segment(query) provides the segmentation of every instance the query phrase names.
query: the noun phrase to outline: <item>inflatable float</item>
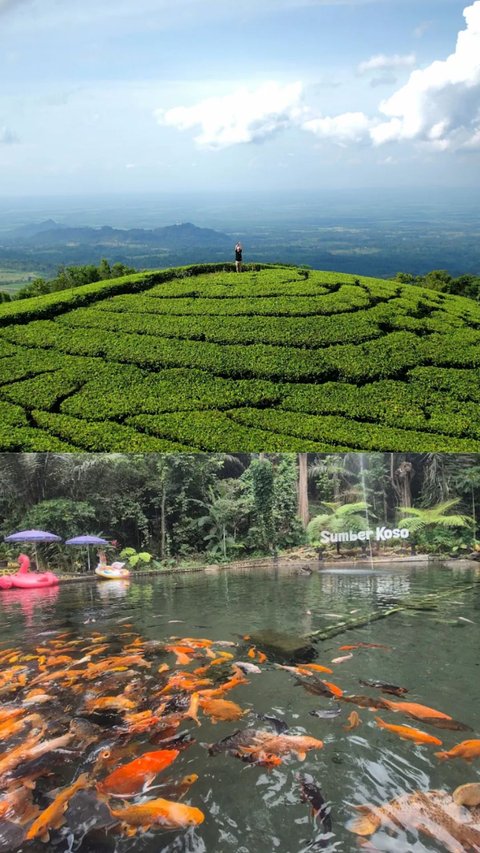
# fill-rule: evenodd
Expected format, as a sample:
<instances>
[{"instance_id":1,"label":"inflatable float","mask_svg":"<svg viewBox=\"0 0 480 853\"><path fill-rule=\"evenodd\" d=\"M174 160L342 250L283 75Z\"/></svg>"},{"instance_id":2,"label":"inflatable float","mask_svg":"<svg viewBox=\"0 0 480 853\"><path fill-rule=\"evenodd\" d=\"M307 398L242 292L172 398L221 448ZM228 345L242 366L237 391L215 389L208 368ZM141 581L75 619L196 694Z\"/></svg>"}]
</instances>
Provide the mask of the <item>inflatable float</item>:
<instances>
[{"instance_id":1,"label":"inflatable float","mask_svg":"<svg viewBox=\"0 0 480 853\"><path fill-rule=\"evenodd\" d=\"M117 562L110 565L100 564L95 568L95 572L98 577L104 580L117 580L128 579L130 576L130 571L123 566L126 564Z\"/></svg>"},{"instance_id":2,"label":"inflatable float","mask_svg":"<svg viewBox=\"0 0 480 853\"><path fill-rule=\"evenodd\" d=\"M39 573L30 572L30 560L28 556L24 554L19 554L18 561L20 568L17 573L0 577L0 589L20 588L21 589L35 589L55 586L59 584L59 580L57 576L51 572Z\"/></svg>"}]
</instances>

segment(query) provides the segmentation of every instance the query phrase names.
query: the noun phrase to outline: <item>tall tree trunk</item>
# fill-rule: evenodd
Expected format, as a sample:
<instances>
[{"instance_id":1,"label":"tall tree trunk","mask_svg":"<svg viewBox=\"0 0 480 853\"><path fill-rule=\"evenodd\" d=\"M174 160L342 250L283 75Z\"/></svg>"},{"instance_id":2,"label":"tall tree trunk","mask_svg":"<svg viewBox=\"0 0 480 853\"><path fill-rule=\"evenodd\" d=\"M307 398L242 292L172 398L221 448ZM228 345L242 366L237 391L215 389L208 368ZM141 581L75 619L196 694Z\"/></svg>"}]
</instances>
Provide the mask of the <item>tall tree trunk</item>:
<instances>
[{"instance_id":1,"label":"tall tree trunk","mask_svg":"<svg viewBox=\"0 0 480 853\"><path fill-rule=\"evenodd\" d=\"M160 526L161 530L160 543L160 556L161 560L165 559L166 541L166 484L164 479L162 486L161 511L161 517Z\"/></svg>"},{"instance_id":2,"label":"tall tree trunk","mask_svg":"<svg viewBox=\"0 0 480 853\"><path fill-rule=\"evenodd\" d=\"M306 529L309 521L308 483L308 468L307 463L308 457L308 453L298 453L298 515L301 521L303 528Z\"/></svg>"}]
</instances>

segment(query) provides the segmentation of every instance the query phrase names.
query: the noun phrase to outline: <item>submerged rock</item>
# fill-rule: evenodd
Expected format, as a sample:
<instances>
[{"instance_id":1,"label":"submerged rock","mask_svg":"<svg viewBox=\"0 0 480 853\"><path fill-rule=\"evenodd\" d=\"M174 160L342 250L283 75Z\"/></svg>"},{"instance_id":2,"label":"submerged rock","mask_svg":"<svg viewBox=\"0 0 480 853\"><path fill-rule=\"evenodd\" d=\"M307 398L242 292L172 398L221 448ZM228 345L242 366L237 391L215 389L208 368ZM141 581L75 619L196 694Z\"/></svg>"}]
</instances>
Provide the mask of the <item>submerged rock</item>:
<instances>
[{"instance_id":1,"label":"submerged rock","mask_svg":"<svg viewBox=\"0 0 480 853\"><path fill-rule=\"evenodd\" d=\"M251 633L249 642L257 646L266 653L270 659L280 663L289 662L305 662L313 660L317 654L316 650L312 644L308 637L287 633L280 632L275 630L266 629L252 634Z\"/></svg>"}]
</instances>

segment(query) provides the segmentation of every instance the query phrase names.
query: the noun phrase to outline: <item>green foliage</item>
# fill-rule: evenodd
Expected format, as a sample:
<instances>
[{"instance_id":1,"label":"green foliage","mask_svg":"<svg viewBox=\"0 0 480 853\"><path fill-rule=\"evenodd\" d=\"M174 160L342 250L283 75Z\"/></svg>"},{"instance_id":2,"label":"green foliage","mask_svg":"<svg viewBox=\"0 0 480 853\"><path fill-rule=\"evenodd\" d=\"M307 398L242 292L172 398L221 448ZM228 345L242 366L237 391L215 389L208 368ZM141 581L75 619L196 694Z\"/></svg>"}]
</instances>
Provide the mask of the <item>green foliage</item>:
<instances>
[{"instance_id":1,"label":"green foliage","mask_svg":"<svg viewBox=\"0 0 480 853\"><path fill-rule=\"evenodd\" d=\"M428 508L414 507L401 507L398 513L405 516L398 522L399 527L404 527L410 530L413 544L417 547L437 553L455 551L472 547L472 519L462 513L446 514L452 508L457 507L460 502L460 498L453 498Z\"/></svg>"},{"instance_id":2,"label":"green foliage","mask_svg":"<svg viewBox=\"0 0 480 853\"><path fill-rule=\"evenodd\" d=\"M113 278L119 278L134 273L136 270L121 263L115 263L112 267L106 259L102 259L98 266L92 264L80 266L61 266L53 279L48 281L42 278L38 278L18 291L15 297L17 299L23 299L60 291Z\"/></svg>"},{"instance_id":3,"label":"green foliage","mask_svg":"<svg viewBox=\"0 0 480 853\"><path fill-rule=\"evenodd\" d=\"M253 490L253 497L256 522L261 532L262 543L265 549L275 549L275 545L274 520L273 516L274 508L274 471L272 463L267 458L261 458L253 461L250 466Z\"/></svg>"},{"instance_id":4,"label":"green foliage","mask_svg":"<svg viewBox=\"0 0 480 853\"><path fill-rule=\"evenodd\" d=\"M120 554L120 558L126 561L129 568L143 569L151 566L153 559L154 561L153 555L148 552L137 552L134 548L128 547L122 550Z\"/></svg>"},{"instance_id":5,"label":"green foliage","mask_svg":"<svg viewBox=\"0 0 480 853\"><path fill-rule=\"evenodd\" d=\"M82 448L89 451L136 452L140 450L148 450L162 452L190 450L186 446L170 441L145 436L130 427L112 423L104 423L90 422L64 415L33 410L32 416L39 427L43 427L63 439L75 441L78 448Z\"/></svg>"},{"instance_id":6,"label":"green foliage","mask_svg":"<svg viewBox=\"0 0 480 853\"><path fill-rule=\"evenodd\" d=\"M326 502L324 500L323 505L327 511L314 517L309 523L307 529L307 536L310 543L317 547L324 547L321 543L320 535L323 529L331 533L338 533L350 531L356 532L366 529L367 525L367 518L371 517L371 509L366 501L358 501L354 503Z\"/></svg>"},{"instance_id":7,"label":"green foliage","mask_svg":"<svg viewBox=\"0 0 480 853\"><path fill-rule=\"evenodd\" d=\"M96 523L95 507L88 501L77 501L66 498L53 498L46 500L40 501L25 514L22 520L27 529L54 530L62 539L67 539L87 530L94 528Z\"/></svg>"}]
</instances>

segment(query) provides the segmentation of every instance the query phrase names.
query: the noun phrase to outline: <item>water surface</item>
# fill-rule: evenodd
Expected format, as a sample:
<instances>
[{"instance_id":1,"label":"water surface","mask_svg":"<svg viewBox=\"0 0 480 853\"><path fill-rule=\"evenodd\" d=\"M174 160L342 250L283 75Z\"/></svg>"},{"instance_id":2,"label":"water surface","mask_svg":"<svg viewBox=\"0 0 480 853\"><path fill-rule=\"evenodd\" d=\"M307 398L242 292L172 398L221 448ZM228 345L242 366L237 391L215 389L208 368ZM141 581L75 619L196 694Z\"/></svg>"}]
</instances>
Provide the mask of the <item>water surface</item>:
<instances>
[{"instance_id":1,"label":"water surface","mask_svg":"<svg viewBox=\"0 0 480 853\"><path fill-rule=\"evenodd\" d=\"M251 712L242 721L213 724L204 716L200 729L191 721L180 728L194 734L196 743L180 755L175 765L176 778L194 772L200 777L184 800L205 812L205 822L199 827L180 832L151 831L132 840L110 833L82 840L66 830L53 833L48 850L113 851L240 853L299 853L306 850L351 851L361 849L346 825L356 815L353 806L368 803L379 805L406 792L436 789L451 791L461 784L480 780L480 758L469 764L459 759L441 763L434 755L435 747L410 743L378 728L369 710L307 693L288 672L277 669L269 659L247 685L236 687L227 697ZM346 619L392 607L410 596L419 596L478 581L478 570L453 571L442 566L400 565L381 568L331 568L308 575L297 569L230 571L188 574L133 581L129 586L112 582L66 585L57 590L5 591L0 597L0 649L17 645L29 653L53 631L70 631L87 638L94 630L115 638L128 622L142 638L163 640L173 635L237 642L236 659L249 661L242 635L268 630L300 636ZM435 610L408 610L315 644L315 661L328 666L343 644L376 643L390 647L354 650L352 659L333 665L330 679L348 693L381 696L377 689L359 686L358 679L380 679L409 689L405 699L431 706L472 727L473 733L440 730L387 711L380 712L388 722L414 726L442 738L446 750L466 738L480 738L480 586L438 601ZM289 724L291 734L308 734L324 741L324 749L310 752L303 763L292 757L274 769L248 765L229 755L210 756L205 746L245 726L264 728L268 725L255 715L270 713ZM297 773L310 773L331 805L334 837L324 839L306 804L301 801ZM435 840L400 831L394 837L381 830L373 836L374 849L400 853L445 850ZM311 716L311 711L339 706L342 712L332 720ZM362 724L351 733L343 730L352 709L357 708ZM78 767L69 766L68 755L56 784L69 783ZM40 843L21 850L46 850ZM145 750L153 748L145 737Z\"/></svg>"}]
</instances>

